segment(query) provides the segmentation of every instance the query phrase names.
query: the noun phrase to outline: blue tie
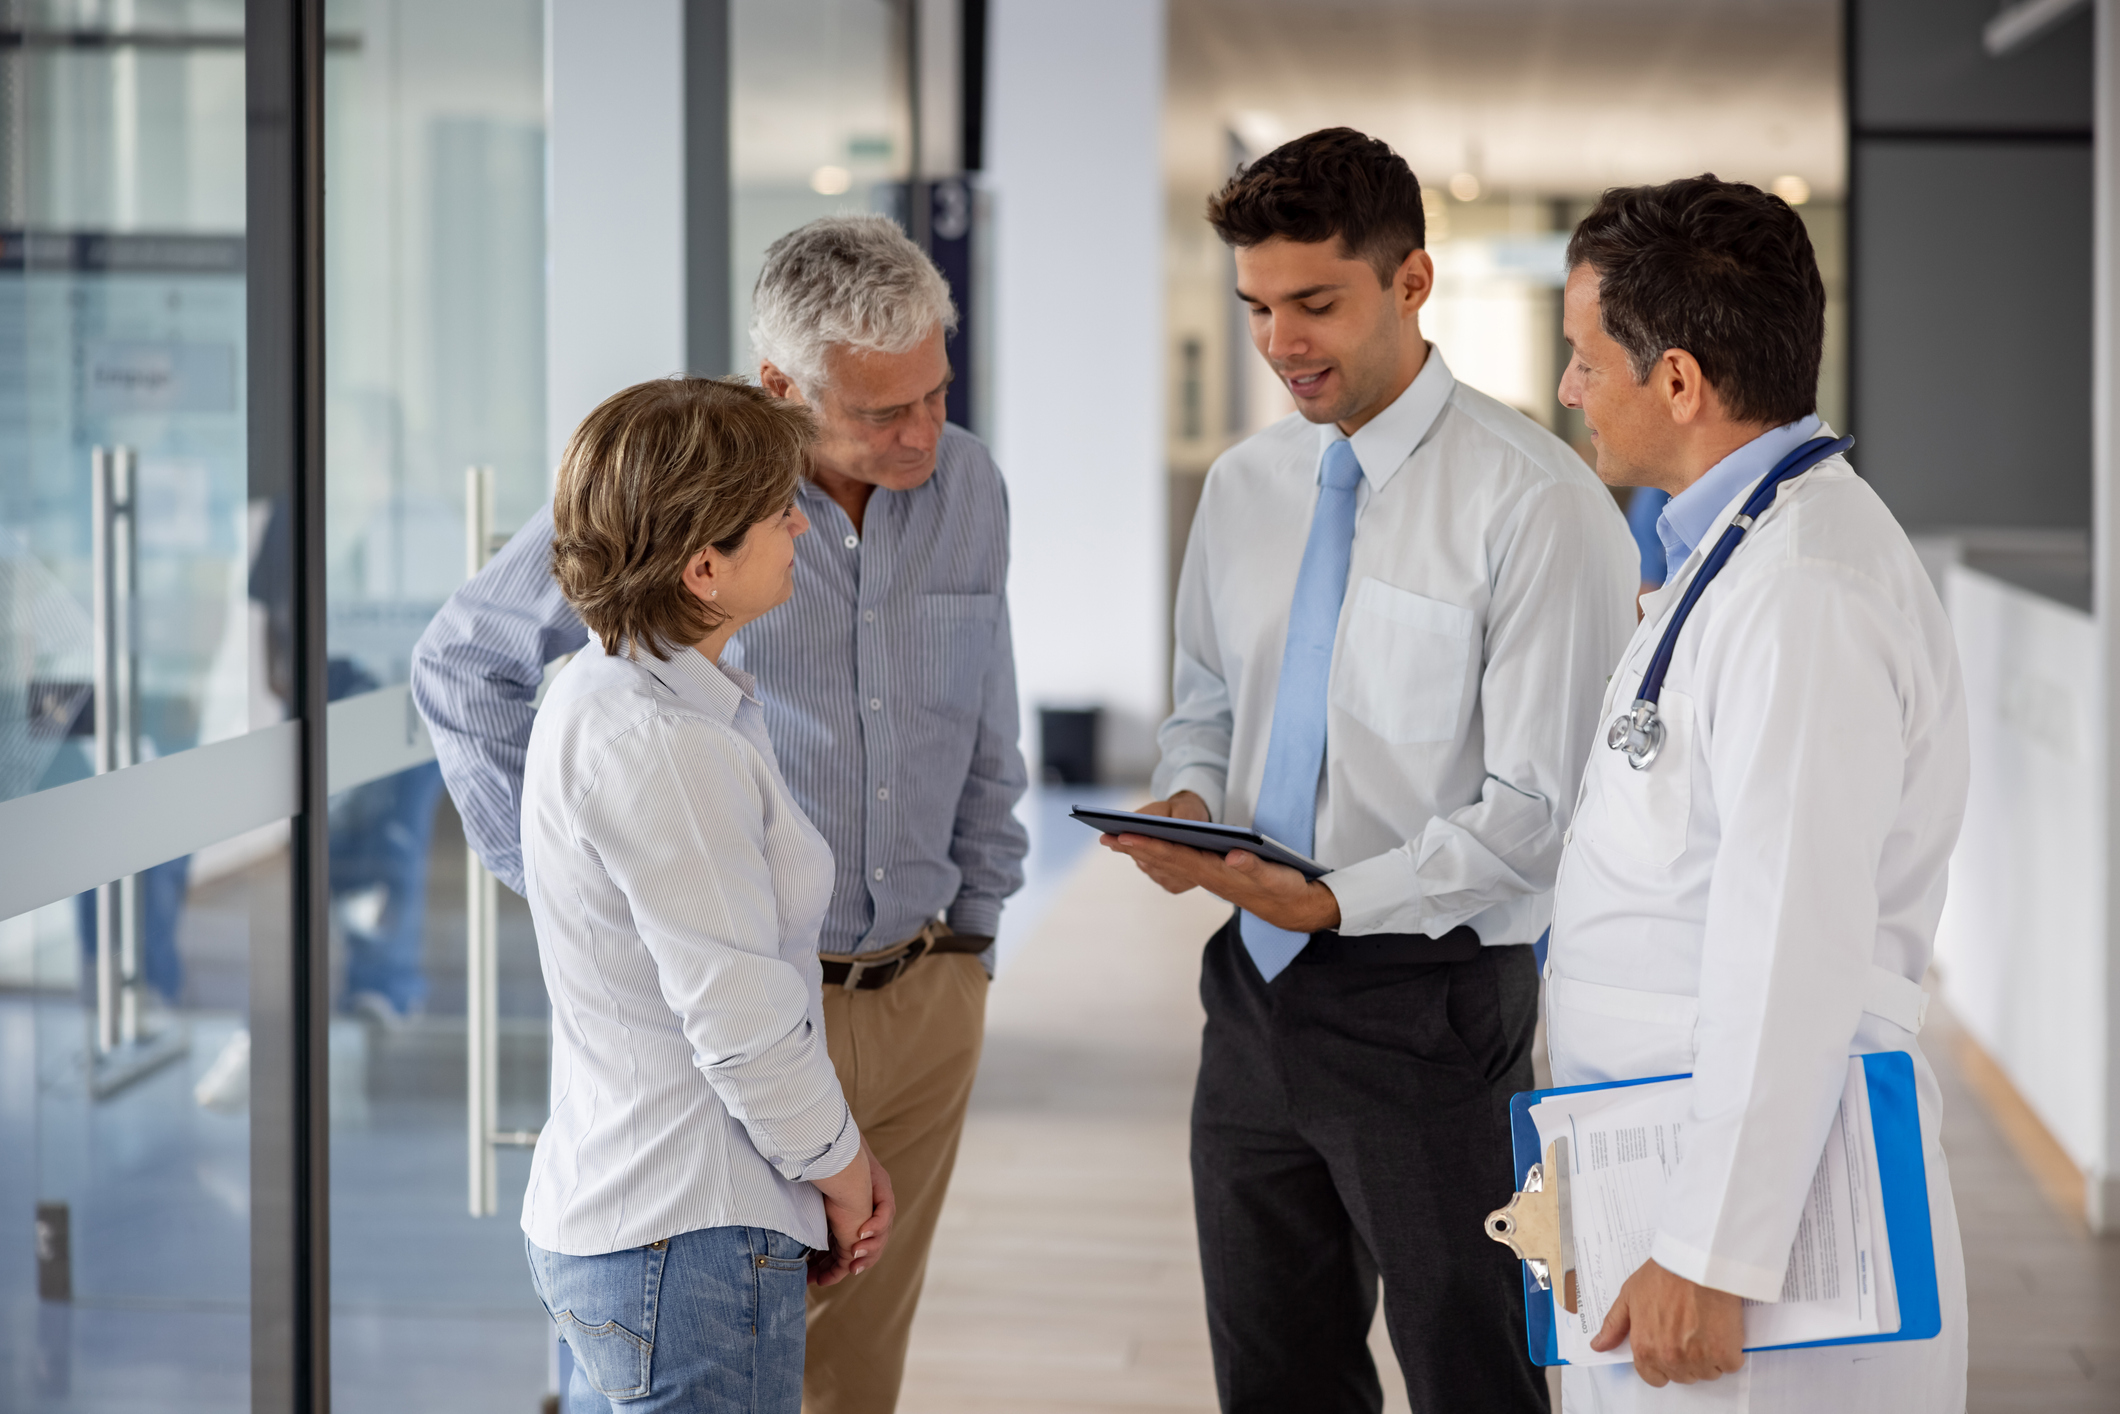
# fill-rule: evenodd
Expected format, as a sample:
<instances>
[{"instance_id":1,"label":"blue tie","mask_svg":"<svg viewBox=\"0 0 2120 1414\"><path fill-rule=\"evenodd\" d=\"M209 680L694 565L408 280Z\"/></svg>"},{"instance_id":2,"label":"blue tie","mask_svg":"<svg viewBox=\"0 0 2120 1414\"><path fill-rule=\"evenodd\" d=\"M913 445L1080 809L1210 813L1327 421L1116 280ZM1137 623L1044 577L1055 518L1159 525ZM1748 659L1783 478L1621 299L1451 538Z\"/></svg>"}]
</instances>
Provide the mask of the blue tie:
<instances>
[{"instance_id":1,"label":"blue tie","mask_svg":"<svg viewBox=\"0 0 2120 1414\"><path fill-rule=\"evenodd\" d=\"M1328 689L1334 641L1348 577L1361 468L1349 440L1332 441L1323 458L1319 492L1293 596L1269 742L1253 828L1302 854L1314 850L1316 797L1325 755ZM1308 943L1308 934L1286 931L1245 912L1240 921L1241 938L1263 977L1271 982Z\"/></svg>"}]
</instances>

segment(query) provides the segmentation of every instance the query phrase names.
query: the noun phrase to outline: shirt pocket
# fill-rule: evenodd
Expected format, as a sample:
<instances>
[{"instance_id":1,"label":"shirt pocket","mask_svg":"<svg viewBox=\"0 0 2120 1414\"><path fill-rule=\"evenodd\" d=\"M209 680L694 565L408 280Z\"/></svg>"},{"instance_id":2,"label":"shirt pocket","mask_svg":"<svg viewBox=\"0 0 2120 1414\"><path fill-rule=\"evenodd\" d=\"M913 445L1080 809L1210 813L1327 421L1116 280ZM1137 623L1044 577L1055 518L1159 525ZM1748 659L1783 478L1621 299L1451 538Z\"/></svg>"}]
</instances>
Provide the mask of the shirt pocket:
<instances>
[{"instance_id":1,"label":"shirt pocket","mask_svg":"<svg viewBox=\"0 0 2120 1414\"><path fill-rule=\"evenodd\" d=\"M911 660L897 666L911 676L912 695L925 708L946 717L967 719L977 714L986 670L1003 610L1001 594L953 593L921 594L916 607L916 650Z\"/></svg>"},{"instance_id":2,"label":"shirt pocket","mask_svg":"<svg viewBox=\"0 0 2120 1414\"><path fill-rule=\"evenodd\" d=\"M1602 734L1593 750L1598 757L1611 847L1657 868L1671 865L1685 849L1689 830L1695 719L1694 704L1688 695L1665 688L1660 695L1657 714L1665 733L1660 751L1646 769L1635 770L1623 752L1606 747Z\"/></svg>"},{"instance_id":3,"label":"shirt pocket","mask_svg":"<svg viewBox=\"0 0 2120 1414\"><path fill-rule=\"evenodd\" d=\"M1474 617L1469 610L1365 577L1358 584L1332 674L1331 703L1387 742L1395 745L1454 740L1475 642Z\"/></svg>"}]
</instances>

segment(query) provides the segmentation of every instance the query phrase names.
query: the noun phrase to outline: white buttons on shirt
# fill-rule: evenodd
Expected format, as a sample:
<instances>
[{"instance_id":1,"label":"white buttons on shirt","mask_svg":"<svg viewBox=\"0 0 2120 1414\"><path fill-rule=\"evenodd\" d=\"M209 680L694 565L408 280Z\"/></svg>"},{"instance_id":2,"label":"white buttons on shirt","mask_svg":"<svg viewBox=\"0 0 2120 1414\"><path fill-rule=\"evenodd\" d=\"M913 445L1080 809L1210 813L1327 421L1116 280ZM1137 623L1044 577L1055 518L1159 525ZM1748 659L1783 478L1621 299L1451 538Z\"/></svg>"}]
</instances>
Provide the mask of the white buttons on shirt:
<instances>
[{"instance_id":1,"label":"white buttons on shirt","mask_svg":"<svg viewBox=\"0 0 2120 1414\"><path fill-rule=\"evenodd\" d=\"M846 548L852 549L858 547L858 536L850 533L844 539L844 544Z\"/></svg>"},{"instance_id":2,"label":"white buttons on shirt","mask_svg":"<svg viewBox=\"0 0 2120 1414\"><path fill-rule=\"evenodd\" d=\"M1564 847L1572 844L1572 826L1564 831L1563 838Z\"/></svg>"},{"instance_id":3,"label":"white buttons on shirt","mask_svg":"<svg viewBox=\"0 0 2120 1414\"><path fill-rule=\"evenodd\" d=\"M870 698L868 704L870 710L880 710L881 704L880 698Z\"/></svg>"},{"instance_id":4,"label":"white buttons on shirt","mask_svg":"<svg viewBox=\"0 0 2120 1414\"><path fill-rule=\"evenodd\" d=\"M864 622L874 622L876 617L875 612L871 611L864 611L863 616Z\"/></svg>"},{"instance_id":5,"label":"white buttons on shirt","mask_svg":"<svg viewBox=\"0 0 2120 1414\"><path fill-rule=\"evenodd\" d=\"M878 788L877 795L879 800L889 800L889 792L888 788Z\"/></svg>"},{"instance_id":6,"label":"white buttons on shirt","mask_svg":"<svg viewBox=\"0 0 2120 1414\"><path fill-rule=\"evenodd\" d=\"M879 881L883 880L885 876L885 872L883 868L880 867L873 869L872 876L875 880Z\"/></svg>"}]
</instances>

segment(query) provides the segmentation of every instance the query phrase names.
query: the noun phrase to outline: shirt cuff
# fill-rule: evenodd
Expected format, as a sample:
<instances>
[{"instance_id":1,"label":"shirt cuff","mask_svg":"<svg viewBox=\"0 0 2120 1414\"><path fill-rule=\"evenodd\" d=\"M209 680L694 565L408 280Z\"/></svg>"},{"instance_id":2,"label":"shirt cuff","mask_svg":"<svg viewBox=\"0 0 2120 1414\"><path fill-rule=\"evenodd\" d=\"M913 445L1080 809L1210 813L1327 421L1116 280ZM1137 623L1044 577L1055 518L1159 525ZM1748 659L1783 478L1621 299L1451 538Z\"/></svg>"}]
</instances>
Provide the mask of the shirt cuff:
<instances>
[{"instance_id":1,"label":"shirt cuff","mask_svg":"<svg viewBox=\"0 0 2120 1414\"><path fill-rule=\"evenodd\" d=\"M988 899L962 898L949 909L947 920L952 932L979 937L997 938L1001 904ZM990 981L996 976L997 946L991 944L976 955Z\"/></svg>"},{"instance_id":2,"label":"shirt cuff","mask_svg":"<svg viewBox=\"0 0 2120 1414\"><path fill-rule=\"evenodd\" d=\"M813 1181L830 1178L845 1169L859 1152L861 1136L850 1110L846 1110L842 1099L843 1119L841 1130L831 1146L820 1156L799 1167L799 1172L782 1168L783 1175L792 1181Z\"/></svg>"},{"instance_id":3,"label":"shirt cuff","mask_svg":"<svg viewBox=\"0 0 2120 1414\"><path fill-rule=\"evenodd\" d=\"M1226 775L1206 766L1188 766L1179 769L1171 778L1162 798L1167 799L1183 791L1191 791L1205 801L1211 821L1222 822L1226 800Z\"/></svg>"},{"instance_id":4,"label":"shirt cuff","mask_svg":"<svg viewBox=\"0 0 2120 1414\"><path fill-rule=\"evenodd\" d=\"M1407 850L1395 849L1329 873L1321 879L1339 902L1341 920L1336 931L1345 937L1386 932L1413 932L1419 929L1395 925L1410 912L1417 917L1421 907L1421 888L1414 864Z\"/></svg>"},{"instance_id":5,"label":"shirt cuff","mask_svg":"<svg viewBox=\"0 0 2120 1414\"><path fill-rule=\"evenodd\" d=\"M953 932L986 937L998 936L1002 905L1000 901L994 898L963 894L949 906L945 920Z\"/></svg>"},{"instance_id":6,"label":"shirt cuff","mask_svg":"<svg viewBox=\"0 0 2120 1414\"><path fill-rule=\"evenodd\" d=\"M1660 1230L1652 1243L1650 1258L1675 1275L1704 1287L1736 1295L1744 1299L1768 1303L1778 1302L1783 1288L1785 1273L1783 1269L1770 1270L1751 1263L1706 1251Z\"/></svg>"}]
</instances>

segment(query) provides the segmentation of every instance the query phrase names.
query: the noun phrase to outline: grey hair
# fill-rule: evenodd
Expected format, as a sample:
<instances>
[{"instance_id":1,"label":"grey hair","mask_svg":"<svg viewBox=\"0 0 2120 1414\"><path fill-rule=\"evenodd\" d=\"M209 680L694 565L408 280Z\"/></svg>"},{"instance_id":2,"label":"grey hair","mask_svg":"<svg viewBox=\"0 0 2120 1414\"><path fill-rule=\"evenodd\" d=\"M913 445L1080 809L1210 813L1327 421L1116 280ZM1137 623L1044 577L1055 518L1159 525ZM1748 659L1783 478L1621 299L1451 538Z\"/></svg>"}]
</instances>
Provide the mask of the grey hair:
<instances>
[{"instance_id":1,"label":"grey hair","mask_svg":"<svg viewBox=\"0 0 2120 1414\"><path fill-rule=\"evenodd\" d=\"M780 237L769 247L754 293L750 339L755 355L786 373L805 394L824 387L826 351L834 344L868 352L903 353L915 347L939 325L947 334L956 330L959 319L945 279L927 256L886 216L845 214L820 218Z\"/></svg>"}]
</instances>

